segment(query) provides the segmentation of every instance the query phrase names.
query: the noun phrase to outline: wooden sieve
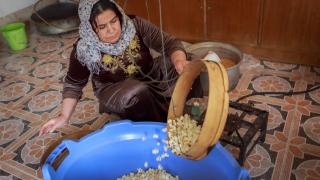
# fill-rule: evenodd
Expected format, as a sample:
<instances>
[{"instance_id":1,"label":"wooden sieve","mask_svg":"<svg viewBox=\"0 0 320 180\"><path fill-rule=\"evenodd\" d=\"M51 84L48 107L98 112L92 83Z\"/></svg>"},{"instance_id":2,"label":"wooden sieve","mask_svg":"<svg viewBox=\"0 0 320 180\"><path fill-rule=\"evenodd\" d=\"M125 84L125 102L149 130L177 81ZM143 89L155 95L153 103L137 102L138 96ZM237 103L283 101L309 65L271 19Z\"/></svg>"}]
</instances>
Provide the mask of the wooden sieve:
<instances>
[{"instance_id":1,"label":"wooden sieve","mask_svg":"<svg viewBox=\"0 0 320 180\"><path fill-rule=\"evenodd\" d=\"M205 67L208 73L209 85L208 103L205 117L202 126L201 131L197 140L191 147L188 152L181 155L186 158L196 160L201 159L206 156L210 147L217 143L223 131L226 122L229 104L228 87L228 76L226 71L222 64L215 62L203 60L194 60L189 63L185 68L183 72L179 77L176 84L172 97L169 108L168 115L168 119L174 120L178 117L182 116L184 111L185 102L191 88L195 79L199 76L201 72Z\"/></svg>"}]
</instances>

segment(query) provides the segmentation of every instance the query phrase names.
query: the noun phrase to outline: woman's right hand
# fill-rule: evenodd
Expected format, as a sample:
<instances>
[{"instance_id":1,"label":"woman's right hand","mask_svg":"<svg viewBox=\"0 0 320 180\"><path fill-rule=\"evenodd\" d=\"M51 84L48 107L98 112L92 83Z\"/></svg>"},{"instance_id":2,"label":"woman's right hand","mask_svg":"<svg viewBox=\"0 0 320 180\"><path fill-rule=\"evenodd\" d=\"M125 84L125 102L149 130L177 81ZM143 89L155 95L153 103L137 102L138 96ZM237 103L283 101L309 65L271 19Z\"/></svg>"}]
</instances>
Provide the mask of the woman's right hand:
<instances>
[{"instance_id":1,"label":"woman's right hand","mask_svg":"<svg viewBox=\"0 0 320 180\"><path fill-rule=\"evenodd\" d=\"M68 119L62 115L60 115L50 120L41 127L39 134L39 136L45 135L52 132L56 129L63 126L65 123L66 125L66 123Z\"/></svg>"}]
</instances>

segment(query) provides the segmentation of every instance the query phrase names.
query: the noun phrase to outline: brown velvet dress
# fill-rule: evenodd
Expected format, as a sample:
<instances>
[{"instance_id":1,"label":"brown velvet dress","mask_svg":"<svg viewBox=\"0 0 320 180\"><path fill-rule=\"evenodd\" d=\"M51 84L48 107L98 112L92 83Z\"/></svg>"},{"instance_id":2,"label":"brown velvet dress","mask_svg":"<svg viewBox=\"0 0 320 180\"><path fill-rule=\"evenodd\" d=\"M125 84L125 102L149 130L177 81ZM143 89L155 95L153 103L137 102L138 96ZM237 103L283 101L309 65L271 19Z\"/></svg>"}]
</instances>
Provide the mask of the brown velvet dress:
<instances>
[{"instance_id":1,"label":"brown velvet dress","mask_svg":"<svg viewBox=\"0 0 320 180\"><path fill-rule=\"evenodd\" d=\"M63 98L73 98L77 99L81 98L83 87L87 84L90 74L93 85L94 93L98 99L100 112L113 113L118 115L124 119L130 119L136 121L166 121L167 113L171 95L177 78L177 73L169 58L174 51L179 50L184 51L183 45L174 37L164 32L165 61L161 58L153 59L148 48L151 48L161 53L162 48L160 31L157 27L146 21L138 17L132 17L136 30L136 43L128 47L130 50L120 57L104 55L101 61L107 66L112 68L112 72L102 67L99 74L91 74L87 67L83 65L77 60L75 48L72 52L70 58L69 70L65 78L63 93ZM130 72L128 67L134 65Z\"/></svg>"}]
</instances>

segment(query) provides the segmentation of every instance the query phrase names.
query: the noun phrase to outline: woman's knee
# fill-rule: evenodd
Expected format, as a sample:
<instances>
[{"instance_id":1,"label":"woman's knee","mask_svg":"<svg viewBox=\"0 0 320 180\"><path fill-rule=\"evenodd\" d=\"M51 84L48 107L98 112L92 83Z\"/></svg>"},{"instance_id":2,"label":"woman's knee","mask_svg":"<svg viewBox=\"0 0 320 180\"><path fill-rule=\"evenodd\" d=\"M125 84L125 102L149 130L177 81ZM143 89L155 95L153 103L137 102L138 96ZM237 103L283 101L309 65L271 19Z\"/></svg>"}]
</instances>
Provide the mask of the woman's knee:
<instances>
[{"instance_id":1,"label":"woman's knee","mask_svg":"<svg viewBox=\"0 0 320 180\"><path fill-rule=\"evenodd\" d=\"M143 101L144 95L147 95L149 90L148 85L147 85L143 82L137 80L129 79L128 79L115 86L111 89L112 88L105 89L103 93L101 100L100 98L101 110L102 110L118 114L125 114L128 110L129 108L138 104L142 101Z\"/></svg>"},{"instance_id":2,"label":"woman's knee","mask_svg":"<svg viewBox=\"0 0 320 180\"><path fill-rule=\"evenodd\" d=\"M122 103L122 107L120 109L121 113L119 113L119 116L122 118L128 118L132 120L137 120L141 119L142 115L146 113L144 111L147 107L145 106L148 106L148 97L150 101L149 91L148 89L145 85L141 85L135 89L135 93L132 95L128 95L130 96L125 99L127 100Z\"/></svg>"},{"instance_id":3,"label":"woman's knee","mask_svg":"<svg viewBox=\"0 0 320 180\"><path fill-rule=\"evenodd\" d=\"M148 85L143 82L136 80L129 80L123 83L125 83L125 84L121 89L119 93L119 98L112 102L116 105L117 112L114 112L124 115L130 114L139 109L145 104L146 100L146 99L149 95L149 89Z\"/></svg>"},{"instance_id":4,"label":"woman's knee","mask_svg":"<svg viewBox=\"0 0 320 180\"><path fill-rule=\"evenodd\" d=\"M131 109L135 106L140 106L144 104L149 96L150 93L148 85L143 82L140 82L140 81L136 83L135 84L129 92L123 97L123 101L122 103L123 107L122 108L126 111Z\"/></svg>"}]
</instances>

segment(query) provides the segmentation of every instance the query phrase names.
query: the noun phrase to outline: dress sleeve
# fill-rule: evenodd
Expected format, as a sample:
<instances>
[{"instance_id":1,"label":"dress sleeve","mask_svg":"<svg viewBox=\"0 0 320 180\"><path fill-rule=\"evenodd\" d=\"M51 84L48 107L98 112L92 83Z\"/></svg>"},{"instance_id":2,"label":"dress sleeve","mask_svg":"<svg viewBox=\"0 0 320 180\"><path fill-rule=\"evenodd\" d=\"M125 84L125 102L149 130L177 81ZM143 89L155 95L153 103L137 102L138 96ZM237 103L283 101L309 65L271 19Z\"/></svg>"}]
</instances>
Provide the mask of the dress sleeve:
<instances>
[{"instance_id":1,"label":"dress sleeve","mask_svg":"<svg viewBox=\"0 0 320 180\"><path fill-rule=\"evenodd\" d=\"M161 31L158 27L151 23L137 16L135 18L135 23L137 31L138 31L143 39L144 43L150 48L160 53L162 52L162 48ZM179 40L172 35L169 34L165 32L163 32L163 36L165 55L170 57L173 52L177 50L181 50L185 52L186 54L186 52L180 40Z\"/></svg>"},{"instance_id":2,"label":"dress sleeve","mask_svg":"<svg viewBox=\"0 0 320 180\"><path fill-rule=\"evenodd\" d=\"M74 46L70 56L69 68L66 76L64 82L63 92L62 94L63 98L69 98L80 99L83 93L82 90L87 83L90 75L90 71L88 70L86 66L82 65L78 60L76 56L76 46Z\"/></svg>"}]
</instances>

